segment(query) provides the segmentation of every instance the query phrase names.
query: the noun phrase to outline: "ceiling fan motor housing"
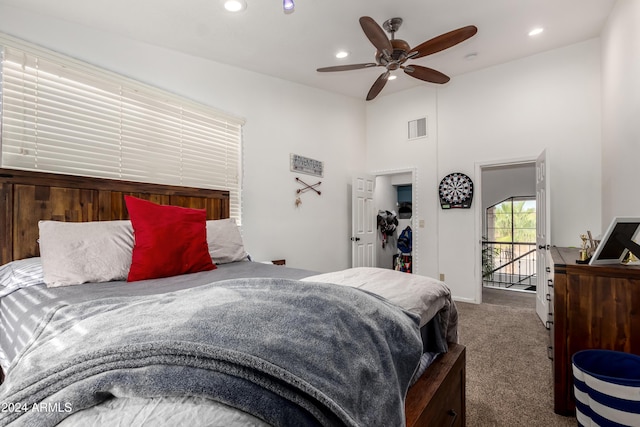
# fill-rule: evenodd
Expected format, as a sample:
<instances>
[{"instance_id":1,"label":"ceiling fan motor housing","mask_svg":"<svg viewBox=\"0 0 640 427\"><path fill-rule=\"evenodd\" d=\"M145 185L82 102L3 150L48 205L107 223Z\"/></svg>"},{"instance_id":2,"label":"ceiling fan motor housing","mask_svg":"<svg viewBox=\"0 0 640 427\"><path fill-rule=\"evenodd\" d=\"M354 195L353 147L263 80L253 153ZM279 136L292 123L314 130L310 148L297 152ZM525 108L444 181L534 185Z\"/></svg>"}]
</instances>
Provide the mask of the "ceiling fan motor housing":
<instances>
[{"instance_id":1,"label":"ceiling fan motor housing","mask_svg":"<svg viewBox=\"0 0 640 427\"><path fill-rule=\"evenodd\" d=\"M403 60L406 58L407 54L410 49L410 45L406 41L399 39L390 40L393 50L391 54L391 61L386 59L382 52L378 51L376 53L376 62L381 65L386 66L392 66L394 62ZM398 69L400 64L395 64L398 65L394 68L389 69Z\"/></svg>"}]
</instances>

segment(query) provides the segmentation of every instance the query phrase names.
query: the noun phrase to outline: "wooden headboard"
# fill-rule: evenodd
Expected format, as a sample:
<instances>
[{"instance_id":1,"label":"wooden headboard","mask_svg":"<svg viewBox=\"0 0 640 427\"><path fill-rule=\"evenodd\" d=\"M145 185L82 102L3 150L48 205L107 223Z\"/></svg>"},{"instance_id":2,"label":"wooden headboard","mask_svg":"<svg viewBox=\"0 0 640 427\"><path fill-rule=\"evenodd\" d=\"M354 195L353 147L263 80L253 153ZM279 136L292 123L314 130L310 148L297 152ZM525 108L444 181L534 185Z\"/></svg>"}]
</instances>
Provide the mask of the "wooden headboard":
<instances>
[{"instance_id":1,"label":"wooden headboard","mask_svg":"<svg viewBox=\"0 0 640 427\"><path fill-rule=\"evenodd\" d=\"M51 220L75 222L128 219L128 214L124 201L124 195L130 195L158 203L207 210L207 219L221 219L229 217L229 192L225 191L94 178L6 169L0 168L0 202L3 206L0 210L0 220L1 264L16 260L40 255L37 240L39 235L38 220Z\"/></svg>"}]
</instances>

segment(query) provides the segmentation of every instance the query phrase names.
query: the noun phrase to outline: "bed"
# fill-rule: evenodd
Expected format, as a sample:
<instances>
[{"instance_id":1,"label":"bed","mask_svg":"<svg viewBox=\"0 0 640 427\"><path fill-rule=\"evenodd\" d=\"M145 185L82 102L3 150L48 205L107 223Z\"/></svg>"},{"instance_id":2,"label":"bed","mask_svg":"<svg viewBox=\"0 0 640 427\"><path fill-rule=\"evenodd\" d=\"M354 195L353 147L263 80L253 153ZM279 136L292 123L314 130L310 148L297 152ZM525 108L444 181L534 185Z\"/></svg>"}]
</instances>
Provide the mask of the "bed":
<instances>
[{"instance_id":1,"label":"bed","mask_svg":"<svg viewBox=\"0 0 640 427\"><path fill-rule=\"evenodd\" d=\"M436 280L380 269L350 269L338 272L321 273L251 261L234 221L229 220L229 194L222 191L0 169L2 246L0 301L0 425L185 425L344 425L450 425L464 425L464 347L457 344L457 312L447 287ZM181 222L195 226L163 238L188 241L178 254L156 242L159 225L165 216L172 222L177 214ZM201 259L204 248L211 262ZM206 231L202 243L202 220ZM147 232L153 237L143 243Z\"/></svg>"}]
</instances>

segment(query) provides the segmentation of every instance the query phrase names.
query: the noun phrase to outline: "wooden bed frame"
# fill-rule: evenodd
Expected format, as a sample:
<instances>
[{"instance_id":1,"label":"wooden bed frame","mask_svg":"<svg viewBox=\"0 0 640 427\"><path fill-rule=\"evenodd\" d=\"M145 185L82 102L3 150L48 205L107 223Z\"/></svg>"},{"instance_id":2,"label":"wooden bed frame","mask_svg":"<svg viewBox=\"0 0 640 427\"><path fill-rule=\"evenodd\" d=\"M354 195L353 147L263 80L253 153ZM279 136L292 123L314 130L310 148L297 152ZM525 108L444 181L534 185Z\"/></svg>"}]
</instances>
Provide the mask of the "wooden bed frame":
<instances>
[{"instance_id":1,"label":"wooden bed frame","mask_svg":"<svg viewBox=\"0 0 640 427\"><path fill-rule=\"evenodd\" d=\"M2 204L0 211L1 249L0 264L39 255L38 240L38 220L52 220L76 222L127 219L128 215L123 196L130 195L159 203L207 210L207 219L221 219L229 217L229 192L224 191L106 179L4 169L0 168L0 200ZM450 351L434 362L420 379L408 392L405 408L408 427L429 426L465 426L465 346L450 343ZM4 376L0 368L0 385Z\"/></svg>"},{"instance_id":2,"label":"wooden bed frame","mask_svg":"<svg viewBox=\"0 0 640 427\"><path fill-rule=\"evenodd\" d=\"M1 247L0 264L29 257L39 256L38 239L38 220L51 220L75 222L128 219L128 215L124 201L124 195L130 195L161 204L203 209L207 210L207 219L223 219L229 217L229 192L226 191L135 182L5 169L0 168L0 198L2 205L0 212Z\"/></svg>"}]
</instances>

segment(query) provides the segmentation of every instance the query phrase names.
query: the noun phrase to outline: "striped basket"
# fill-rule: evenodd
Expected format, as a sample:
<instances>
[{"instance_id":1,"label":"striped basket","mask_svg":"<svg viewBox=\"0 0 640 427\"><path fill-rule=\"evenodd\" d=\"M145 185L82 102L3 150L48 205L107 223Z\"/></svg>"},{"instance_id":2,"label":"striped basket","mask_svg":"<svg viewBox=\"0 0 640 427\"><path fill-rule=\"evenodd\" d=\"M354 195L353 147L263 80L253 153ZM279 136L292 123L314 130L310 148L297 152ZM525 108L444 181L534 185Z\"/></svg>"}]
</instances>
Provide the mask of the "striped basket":
<instances>
[{"instance_id":1,"label":"striped basket","mask_svg":"<svg viewBox=\"0 0 640 427\"><path fill-rule=\"evenodd\" d=\"M574 354L572 358L572 367L574 379L574 390L576 401L576 414L578 425L586 427L597 426L603 427L640 426L640 356L627 353L607 350L583 350Z\"/></svg>"}]
</instances>

